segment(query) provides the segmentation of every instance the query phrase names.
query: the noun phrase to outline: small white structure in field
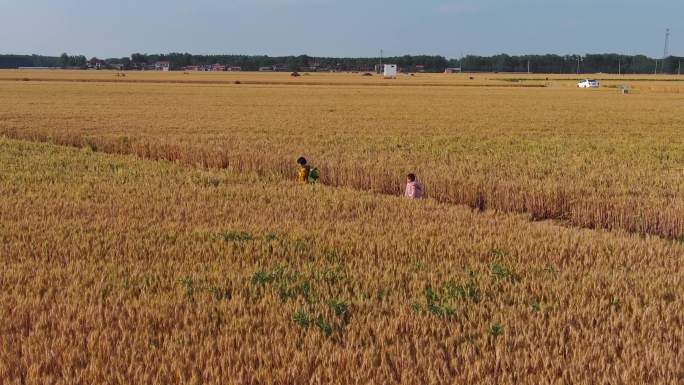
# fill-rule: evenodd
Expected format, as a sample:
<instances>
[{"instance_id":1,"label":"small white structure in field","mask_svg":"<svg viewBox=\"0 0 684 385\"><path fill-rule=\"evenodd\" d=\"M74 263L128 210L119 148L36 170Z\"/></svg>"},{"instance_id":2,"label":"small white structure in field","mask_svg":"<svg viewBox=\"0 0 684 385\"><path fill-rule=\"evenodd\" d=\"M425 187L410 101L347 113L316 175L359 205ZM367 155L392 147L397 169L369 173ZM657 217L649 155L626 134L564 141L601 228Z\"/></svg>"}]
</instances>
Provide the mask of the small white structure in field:
<instances>
[{"instance_id":1,"label":"small white structure in field","mask_svg":"<svg viewBox=\"0 0 684 385\"><path fill-rule=\"evenodd\" d=\"M384 67L384 78L387 79L395 79L397 76L397 65L395 64L385 64Z\"/></svg>"}]
</instances>

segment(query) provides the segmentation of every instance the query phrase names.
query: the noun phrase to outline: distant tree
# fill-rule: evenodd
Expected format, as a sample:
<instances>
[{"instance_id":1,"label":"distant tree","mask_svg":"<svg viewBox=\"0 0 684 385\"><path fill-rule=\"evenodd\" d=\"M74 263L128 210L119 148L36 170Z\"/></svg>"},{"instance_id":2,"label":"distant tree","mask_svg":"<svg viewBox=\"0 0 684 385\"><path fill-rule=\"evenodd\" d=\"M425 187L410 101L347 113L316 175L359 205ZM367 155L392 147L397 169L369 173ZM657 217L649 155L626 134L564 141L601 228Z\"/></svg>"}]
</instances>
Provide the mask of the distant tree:
<instances>
[{"instance_id":1,"label":"distant tree","mask_svg":"<svg viewBox=\"0 0 684 385\"><path fill-rule=\"evenodd\" d=\"M62 53L60 56L59 63L61 67L65 68L69 66L70 64L70 59L68 54L66 53Z\"/></svg>"},{"instance_id":2,"label":"distant tree","mask_svg":"<svg viewBox=\"0 0 684 385\"><path fill-rule=\"evenodd\" d=\"M145 55L138 53L134 53L131 55L131 59L132 63L137 64L135 65L146 64L147 62L147 60L146 55Z\"/></svg>"},{"instance_id":3,"label":"distant tree","mask_svg":"<svg viewBox=\"0 0 684 385\"><path fill-rule=\"evenodd\" d=\"M480 72L526 72L529 61L531 71L539 73L553 73L576 74L578 55L515 55L500 54L491 57L470 55L460 58L447 59L436 55L409 55L382 58L384 63L395 63L407 71L414 71L417 65L423 65L426 72L443 72L446 67L462 67L463 71ZM182 68L189 65L201 65L218 63L229 66L238 66L245 70L256 70L260 67L284 63L290 70L297 71L312 64L314 59L307 55L274 57L262 55L194 55L187 53L149 54L134 53L128 58L105 60L109 64L123 64L126 69L134 65L144 65L163 60L169 61L172 68ZM678 73L681 57L669 57L665 59L656 59L641 55L630 56L607 53L582 55L581 72L586 73L598 72L632 74L652 74L658 61L658 73ZM0 68L15 68L21 66L43 66L82 67L86 66L86 59L84 55L72 56L64 53L57 57L33 55L0 55ZM344 58L318 57L314 60L323 68L346 71L369 71L382 61L378 58Z\"/></svg>"}]
</instances>

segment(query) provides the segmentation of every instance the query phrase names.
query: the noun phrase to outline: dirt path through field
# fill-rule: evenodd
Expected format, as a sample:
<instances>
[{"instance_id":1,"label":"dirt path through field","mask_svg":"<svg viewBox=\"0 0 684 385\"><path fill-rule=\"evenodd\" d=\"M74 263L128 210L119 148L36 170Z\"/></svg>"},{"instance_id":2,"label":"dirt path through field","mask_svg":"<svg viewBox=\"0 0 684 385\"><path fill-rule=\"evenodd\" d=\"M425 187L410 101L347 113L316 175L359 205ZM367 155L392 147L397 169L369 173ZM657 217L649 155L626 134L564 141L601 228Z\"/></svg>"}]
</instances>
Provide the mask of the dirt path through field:
<instances>
[{"instance_id":1,"label":"dirt path through field","mask_svg":"<svg viewBox=\"0 0 684 385\"><path fill-rule=\"evenodd\" d=\"M516 212L514 211L510 213L528 215L530 222L535 222L554 225L565 228L574 228L597 229L608 230L600 227L591 227L579 226L557 217L538 217L526 212ZM72 142L68 144L62 143L55 143L51 140L26 139L18 135L14 137L10 135L0 135L0 137L4 137L9 139L40 143L50 143L66 147L80 148L83 149L87 148L92 151L98 151L89 147L87 143L80 144L76 142ZM434 198L430 197L430 199L440 203L471 207L470 208L477 212L491 211L487 207L485 201L476 201L475 204L468 204L456 202L446 199ZM157 161L169 161L167 160L146 156L142 156L138 153L131 152L131 153L112 151L99 151L107 154L118 155L132 155L141 159ZM334 187L345 187L360 191L368 191L383 195L401 195L396 193L372 191L352 186L341 185L332 183L320 183L327 186ZM256 172L261 175L277 175L284 179L291 177L280 172L270 172L262 170L239 170L246 172ZM202 167L201 165L184 163L187 167L222 169L214 167ZM612 231L624 232L629 234L634 232L621 229L612 229ZM663 239L671 239L671 238L660 236L657 234L647 234L652 236L656 236ZM493 210L497 212L503 210Z\"/></svg>"}]
</instances>

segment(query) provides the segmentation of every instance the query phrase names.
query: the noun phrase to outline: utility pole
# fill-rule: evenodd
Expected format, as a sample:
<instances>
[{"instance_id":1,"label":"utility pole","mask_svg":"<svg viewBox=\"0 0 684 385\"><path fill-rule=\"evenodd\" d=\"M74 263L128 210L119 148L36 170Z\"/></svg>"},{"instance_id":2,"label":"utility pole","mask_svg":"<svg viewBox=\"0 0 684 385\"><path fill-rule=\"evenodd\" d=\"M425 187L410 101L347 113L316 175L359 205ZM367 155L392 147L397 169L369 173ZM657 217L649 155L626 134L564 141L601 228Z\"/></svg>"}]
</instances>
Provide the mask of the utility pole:
<instances>
[{"instance_id":1,"label":"utility pole","mask_svg":"<svg viewBox=\"0 0 684 385\"><path fill-rule=\"evenodd\" d=\"M657 73L658 64L658 60L656 58L655 60L655 64L654 75L658 74Z\"/></svg>"},{"instance_id":2,"label":"utility pole","mask_svg":"<svg viewBox=\"0 0 684 385\"><path fill-rule=\"evenodd\" d=\"M383 69L383 49L380 49L380 64L376 72L377 73L382 73Z\"/></svg>"},{"instance_id":3,"label":"utility pole","mask_svg":"<svg viewBox=\"0 0 684 385\"><path fill-rule=\"evenodd\" d=\"M621 75L621 58L622 57L618 56L618 75Z\"/></svg>"},{"instance_id":4,"label":"utility pole","mask_svg":"<svg viewBox=\"0 0 684 385\"><path fill-rule=\"evenodd\" d=\"M527 73L530 74L530 61L528 58L527 63Z\"/></svg>"},{"instance_id":5,"label":"utility pole","mask_svg":"<svg viewBox=\"0 0 684 385\"><path fill-rule=\"evenodd\" d=\"M580 62L582 61L582 57L580 56L578 56L577 59L577 75L581 74L580 73Z\"/></svg>"},{"instance_id":6,"label":"utility pole","mask_svg":"<svg viewBox=\"0 0 684 385\"><path fill-rule=\"evenodd\" d=\"M681 75L681 60L680 58L678 65L678 75Z\"/></svg>"}]
</instances>

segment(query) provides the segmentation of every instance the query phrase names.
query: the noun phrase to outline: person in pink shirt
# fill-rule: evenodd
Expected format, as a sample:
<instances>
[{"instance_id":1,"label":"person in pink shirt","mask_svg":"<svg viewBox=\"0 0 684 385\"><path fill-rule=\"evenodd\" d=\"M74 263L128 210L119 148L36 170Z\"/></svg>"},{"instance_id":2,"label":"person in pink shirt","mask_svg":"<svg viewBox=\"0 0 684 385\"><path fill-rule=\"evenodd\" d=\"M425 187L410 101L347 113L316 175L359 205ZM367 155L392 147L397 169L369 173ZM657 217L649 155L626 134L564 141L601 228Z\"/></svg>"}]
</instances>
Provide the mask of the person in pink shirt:
<instances>
[{"instance_id":1,"label":"person in pink shirt","mask_svg":"<svg viewBox=\"0 0 684 385\"><path fill-rule=\"evenodd\" d=\"M422 199L423 195L423 188L420 183L416 181L416 175L412 173L408 173L407 178L405 192L405 197L412 199Z\"/></svg>"}]
</instances>

